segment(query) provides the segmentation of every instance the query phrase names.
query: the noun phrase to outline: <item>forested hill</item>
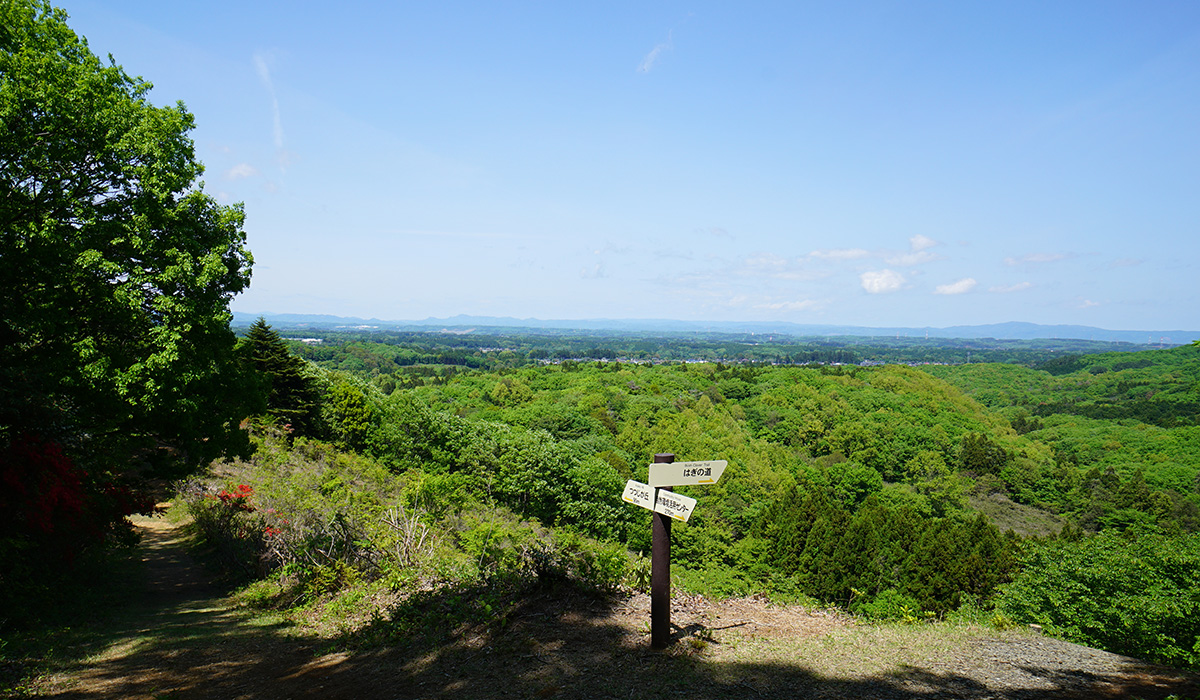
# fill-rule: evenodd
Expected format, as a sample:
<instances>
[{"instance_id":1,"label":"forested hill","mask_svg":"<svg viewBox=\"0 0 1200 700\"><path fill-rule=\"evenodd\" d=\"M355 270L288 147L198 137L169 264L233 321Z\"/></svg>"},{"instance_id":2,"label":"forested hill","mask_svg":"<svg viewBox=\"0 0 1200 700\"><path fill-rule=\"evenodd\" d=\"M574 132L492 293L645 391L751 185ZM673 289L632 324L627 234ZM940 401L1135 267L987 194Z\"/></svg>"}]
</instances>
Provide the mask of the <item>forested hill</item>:
<instances>
[{"instance_id":1,"label":"forested hill","mask_svg":"<svg viewBox=\"0 0 1200 700\"><path fill-rule=\"evenodd\" d=\"M998 364L923 368L928 373L946 379L989 408L1008 418L1016 433L1053 448L1056 461L1090 473L1110 473L1125 480L1145 480L1149 486L1181 494L1200 494L1200 348L1193 346L1139 353L1108 353L1060 358L1043 364L1040 369ZM1118 517L1138 518L1132 511L1119 516L1096 503L1073 504L1084 526L1095 526L1098 519Z\"/></svg>"}]
</instances>

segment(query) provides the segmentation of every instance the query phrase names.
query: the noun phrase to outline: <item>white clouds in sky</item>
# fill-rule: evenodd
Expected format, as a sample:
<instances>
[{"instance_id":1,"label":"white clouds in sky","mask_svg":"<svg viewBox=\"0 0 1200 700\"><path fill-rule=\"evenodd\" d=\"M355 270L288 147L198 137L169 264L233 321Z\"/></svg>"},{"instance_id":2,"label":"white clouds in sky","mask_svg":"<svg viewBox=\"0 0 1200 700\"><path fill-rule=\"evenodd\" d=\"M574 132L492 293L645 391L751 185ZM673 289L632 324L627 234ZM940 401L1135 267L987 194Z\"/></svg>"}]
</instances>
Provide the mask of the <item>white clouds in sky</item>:
<instances>
[{"instance_id":1,"label":"white clouds in sky","mask_svg":"<svg viewBox=\"0 0 1200 700\"><path fill-rule=\"evenodd\" d=\"M937 241L921 234L918 234L911 237L910 240L911 249L915 252L922 251L935 246L939 244Z\"/></svg>"},{"instance_id":2,"label":"white clouds in sky","mask_svg":"<svg viewBox=\"0 0 1200 700\"><path fill-rule=\"evenodd\" d=\"M932 252L928 249L939 245L938 241L922 235L914 235L909 240L911 247L909 251L884 250L870 250L859 248L821 249L812 251L808 255L813 258L835 261L845 261L867 259L882 259L887 265L909 267L943 259L940 255Z\"/></svg>"},{"instance_id":3,"label":"white clouds in sky","mask_svg":"<svg viewBox=\"0 0 1200 700\"><path fill-rule=\"evenodd\" d=\"M1004 260L1005 264L1011 266L1026 264L1041 264L1061 261L1069 258L1068 254L1058 253L1032 253L1016 257L1009 257Z\"/></svg>"},{"instance_id":4,"label":"white clouds in sky","mask_svg":"<svg viewBox=\"0 0 1200 700\"><path fill-rule=\"evenodd\" d=\"M239 163L225 172L226 179L235 180L251 177L257 175L259 171L251 165L246 163Z\"/></svg>"},{"instance_id":5,"label":"white clouds in sky","mask_svg":"<svg viewBox=\"0 0 1200 700\"><path fill-rule=\"evenodd\" d=\"M809 257L831 260L851 260L862 259L872 257L872 253L867 250L858 248L852 249L836 249L816 250L809 253Z\"/></svg>"},{"instance_id":6,"label":"white clouds in sky","mask_svg":"<svg viewBox=\"0 0 1200 700\"><path fill-rule=\"evenodd\" d=\"M1033 284L1029 282L1022 282L1012 285L999 285L991 287L988 291L995 293L1009 293L1023 291L1032 288Z\"/></svg>"},{"instance_id":7,"label":"white clouds in sky","mask_svg":"<svg viewBox=\"0 0 1200 700\"><path fill-rule=\"evenodd\" d=\"M276 149L282 150L284 146L284 139L279 102L276 95L268 63L268 56L260 52L255 54L253 58L258 76L266 88L272 104L273 122L273 138Z\"/></svg>"},{"instance_id":8,"label":"white clouds in sky","mask_svg":"<svg viewBox=\"0 0 1200 700\"><path fill-rule=\"evenodd\" d=\"M925 250L906 253L889 254L884 258L885 262L890 265L909 267L942 259L940 255Z\"/></svg>"},{"instance_id":9,"label":"white clouds in sky","mask_svg":"<svg viewBox=\"0 0 1200 700\"><path fill-rule=\"evenodd\" d=\"M861 274L860 279L863 289L872 294L888 293L897 291L904 287L906 281L903 275L890 269L885 269L877 271L869 271Z\"/></svg>"},{"instance_id":10,"label":"white clouds in sky","mask_svg":"<svg viewBox=\"0 0 1200 700\"><path fill-rule=\"evenodd\" d=\"M964 278L950 284L940 285L935 288L935 294L944 295L954 295L963 294L969 292L977 286L977 281L973 278Z\"/></svg>"},{"instance_id":11,"label":"white clouds in sky","mask_svg":"<svg viewBox=\"0 0 1200 700\"><path fill-rule=\"evenodd\" d=\"M740 267L735 271L740 275L752 277L765 277L788 280L802 280L825 276L825 273L806 270L800 262L769 253L764 253L749 257L743 260Z\"/></svg>"},{"instance_id":12,"label":"white clouds in sky","mask_svg":"<svg viewBox=\"0 0 1200 700\"><path fill-rule=\"evenodd\" d=\"M812 300L806 299L801 300L782 302L775 302L758 304L754 308L777 311L797 311L810 310L820 306L819 302Z\"/></svg>"},{"instance_id":13,"label":"white clouds in sky","mask_svg":"<svg viewBox=\"0 0 1200 700\"><path fill-rule=\"evenodd\" d=\"M638 72L645 73L650 72L662 53L667 51L673 48L672 35L669 31L667 41L657 45L644 57L637 70Z\"/></svg>"},{"instance_id":14,"label":"white clouds in sky","mask_svg":"<svg viewBox=\"0 0 1200 700\"><path fill-rule=\"evenodd\" d=\"M580 277L583 279L602 279L608 277L605 267L602 263L598 263L590 268L585 268L580 271Z\"/></svg>"}]
</instances>

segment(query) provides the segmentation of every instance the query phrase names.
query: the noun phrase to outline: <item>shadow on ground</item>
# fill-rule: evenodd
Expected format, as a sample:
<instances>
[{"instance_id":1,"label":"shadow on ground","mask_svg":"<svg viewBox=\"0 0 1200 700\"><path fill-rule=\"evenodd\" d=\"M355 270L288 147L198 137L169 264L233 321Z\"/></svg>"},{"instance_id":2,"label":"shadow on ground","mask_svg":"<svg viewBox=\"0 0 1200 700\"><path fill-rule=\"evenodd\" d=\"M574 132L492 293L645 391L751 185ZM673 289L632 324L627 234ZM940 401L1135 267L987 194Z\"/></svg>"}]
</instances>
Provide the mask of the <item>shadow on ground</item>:
<instances>
[{"instance_id":1,"label":"shadow on ground","mask_svg":"<svg viewBox=\"0 0 1200 700\"><path fill-rule=\"evenodd\" d=\"M1200 694L1197 678L1157 667L1133 665L1113 673L1066 672L1033 666L1020 667L1025 686L1001 687L1012 682L909 667L874 676L850 680L820 676L798 658L793 664L711 661L719 630L694 624L676 631L674 645L667 652L649 652L643 629L613 621L618 600L598 598L561 586L530 589L513 598L486 624L456 622L466 600L483 592L464 588L412 597L387 620L377 620L365 631L368 638L388 640L384 646L369 650L319 653L319 643L291 638L281 628L248 624L219 592L209 587L169 530L153 530L145 537L148 590L123 631L110 636L55 685L49 695L60 698L217 698L240 699L309 698L687 698L691 699L790 698L889 698L908 700L943 698L1163 698L1174 692L1189 698Z\"/></svg>"}]
</instances>

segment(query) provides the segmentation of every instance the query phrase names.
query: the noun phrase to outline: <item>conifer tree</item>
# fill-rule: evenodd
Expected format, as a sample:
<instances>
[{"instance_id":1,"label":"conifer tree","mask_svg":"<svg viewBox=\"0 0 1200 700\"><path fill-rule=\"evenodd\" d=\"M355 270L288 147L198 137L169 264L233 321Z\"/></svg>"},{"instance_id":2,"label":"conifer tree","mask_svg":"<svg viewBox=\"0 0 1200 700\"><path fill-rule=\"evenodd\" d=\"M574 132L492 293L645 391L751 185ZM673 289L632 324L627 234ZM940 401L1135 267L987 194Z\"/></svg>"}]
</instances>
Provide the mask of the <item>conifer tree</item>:
<instances>
[{"instance_id":1,"label":"conifer tree","mask_svg":"<svg viewBox=\"0 0 1200 700\"><path fill-rule=\"evenodd\" d=\"M303 359L291 353L283 339L260 317L250 328L244 340L244 348L251 362L263 381L265 391L267 413L286 425L290 425L292 431L304 435L312 435L315 431L315 416L318 399L318 391L314 380L308 373Z\"/></svg>"}]
</instances>

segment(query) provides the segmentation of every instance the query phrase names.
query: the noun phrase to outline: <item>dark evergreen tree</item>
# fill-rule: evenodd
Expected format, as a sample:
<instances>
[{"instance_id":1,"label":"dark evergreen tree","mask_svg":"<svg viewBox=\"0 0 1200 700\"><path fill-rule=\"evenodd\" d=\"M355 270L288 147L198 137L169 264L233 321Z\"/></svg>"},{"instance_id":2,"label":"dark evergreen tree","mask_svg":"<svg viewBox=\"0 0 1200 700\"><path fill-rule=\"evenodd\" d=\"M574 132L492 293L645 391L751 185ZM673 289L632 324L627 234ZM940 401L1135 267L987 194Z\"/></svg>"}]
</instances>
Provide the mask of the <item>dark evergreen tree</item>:
<instances>
[{"instance_id":1,"label":"dark evergreen tree","mask_svg":"<svg viewBox=\"0 0 1200 700\"><path fill-rule=\"evenodd\" d=\"M986 435L982 433L974 432L963 435L959 456L959 460L961 469L979 474L998 474L1001 470L1012 458L1002 447L994 442Z\"/></svg>"},{"instance_id":2,"label":"dark evergreen tree","mask_svg":"<svg viewBox=\"0 0 1200 700\"><path fill-rule=\"evenodd\" d=\"M316 423L315 418L319 395L315 381L307 371L305 361L290 351L282 338L260 317L250 328L244 340L244 352L261 377L266 398L266 411L297 434L310 435L315 433Z\"/></svg>"}]
</instances>

